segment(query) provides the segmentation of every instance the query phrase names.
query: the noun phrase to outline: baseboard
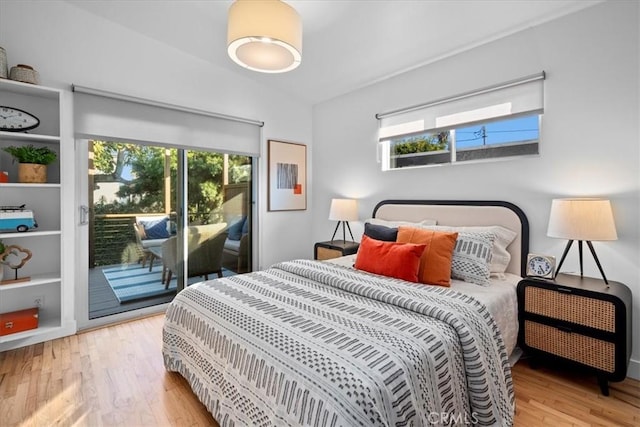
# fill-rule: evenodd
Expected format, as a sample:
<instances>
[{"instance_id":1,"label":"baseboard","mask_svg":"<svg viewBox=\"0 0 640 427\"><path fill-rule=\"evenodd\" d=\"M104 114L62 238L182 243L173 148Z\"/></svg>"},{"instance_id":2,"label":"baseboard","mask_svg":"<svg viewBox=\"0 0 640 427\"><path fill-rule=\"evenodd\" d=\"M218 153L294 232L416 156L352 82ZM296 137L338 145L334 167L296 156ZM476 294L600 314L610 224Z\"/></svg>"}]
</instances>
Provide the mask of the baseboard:
<instances>
[{"instance_id":1,"label":"baseboard","mask_svg":"<svg viewBox=\"0 0 640 427\"><path fill-rule=\"evenodd\" d=\"M632 359L631 358L627 371L627 377L640 381L640 361Z\"/></svg>"},{"instance_id":2,"label":"baseboard","mask_svg":"<svg viewBox=\"0 0 640 427\"><path fill-rule=\"evenodd\" d=\"M156 305L119 313L90 320L86 323L78 326L78 332L83 332L103 328L103 327L136 320L166 312L169 303Z\"/></svg>"},{"instance_id":3,"label":"baseboard","mask_svg":"<svg viewBox=\"0 0 640 427\"><path fill-rule=\"evenodd\" d=\"M75 321L69 321L60 326L51 328L45 332L32 335L0 343L0 352L11 350L56 339L73 335L77 332L77 326Z\"/></svg>"}]
</instances>

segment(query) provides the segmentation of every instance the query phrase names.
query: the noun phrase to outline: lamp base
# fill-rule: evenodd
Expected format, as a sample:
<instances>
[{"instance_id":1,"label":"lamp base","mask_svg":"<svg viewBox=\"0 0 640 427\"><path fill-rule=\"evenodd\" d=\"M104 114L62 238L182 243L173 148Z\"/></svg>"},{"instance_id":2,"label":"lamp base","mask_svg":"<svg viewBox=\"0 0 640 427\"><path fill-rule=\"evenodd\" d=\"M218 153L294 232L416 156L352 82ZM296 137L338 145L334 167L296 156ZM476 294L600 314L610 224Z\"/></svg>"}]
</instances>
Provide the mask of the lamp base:
<instances>
[{"instance_id":1,"label":"lamp base","mask_svg":"<svg viewBox=\"0 0 640 427\"><path fill-rule=\"evenodd\" d=\"M609 284L591 241L586 241L587 244L605 283L609 288ZM554 276L554 280L556 278L565 259L574 241L575 240L569 240L564 250ZM579 259L580 269L580 276L583 277L583 251L582 240L578 240Z\"/></svg>"},{"instance_id":2,"label":"lamp base","mask_svg":"<svg viewBox=\"0 0 640 427\"><path fill-rule=\"evenodd\" d=\"M348 221L338 221L338 222L335 229L331 239L333 241L335 237L337 231L341 223L342 225L343 242L346 242L345 225L345 223L349 231L352 241L354 241L354 238L349 225Z\"/></svg>"}]
</instances>

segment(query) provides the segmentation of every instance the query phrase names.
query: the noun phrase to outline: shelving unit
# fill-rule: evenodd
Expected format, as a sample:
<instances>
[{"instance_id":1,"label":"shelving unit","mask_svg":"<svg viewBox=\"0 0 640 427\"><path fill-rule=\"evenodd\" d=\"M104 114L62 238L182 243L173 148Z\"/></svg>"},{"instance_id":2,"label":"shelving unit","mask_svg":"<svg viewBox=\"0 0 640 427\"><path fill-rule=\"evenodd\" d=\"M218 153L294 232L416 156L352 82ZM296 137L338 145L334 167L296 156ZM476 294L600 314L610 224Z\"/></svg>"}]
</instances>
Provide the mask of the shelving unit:
<instances>
[{"instance_id":1,"label":"shelving unit","mask_svg":"<svg viewBox=\"0 0 640 427\"><path fill-rule=\"evenodd\" d=\"M33 257L17 272L20 279L28 276L30 280L0 285L0 313L4 313L39 306L39 325L37 329L0 336L0 351L37 343L75 333L76 327L73 311L73 272L72 253L69 249L73 242L73 212L63 200L73 200L73 143L70 130L63 120L67 93L57 89L0 79L0 104L30 112L40 119L40 126L28 132L10 132L0 131L0 149L11 145L25 145L46 146L57 152L57 160L47 167L48 184L26 184L17 182L17 165L9 154L0 150L0 171L7 171L10 183L0 183L0 205L9 206L24 205L33 212L39 228L25 232L0 231L0 239L6 245L17 245L31 251ZM2 265L5 280L13 278L14 270Z\"/></svg>"}]
</instances>

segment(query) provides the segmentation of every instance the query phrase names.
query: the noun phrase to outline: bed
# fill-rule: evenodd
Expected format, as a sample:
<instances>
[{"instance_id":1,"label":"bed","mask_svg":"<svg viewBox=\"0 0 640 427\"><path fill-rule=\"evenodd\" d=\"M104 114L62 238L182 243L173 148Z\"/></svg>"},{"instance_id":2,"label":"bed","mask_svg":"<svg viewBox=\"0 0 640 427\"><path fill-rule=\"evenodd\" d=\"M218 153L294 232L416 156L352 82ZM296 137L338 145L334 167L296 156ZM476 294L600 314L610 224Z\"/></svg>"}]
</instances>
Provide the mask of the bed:
<instances>
[{"instance_id":1,"label":"bed","mask_svg":"<svg viewBox=\"0 0 640 427\"><path fill-rule=\"evenodd\" d=\"M517 335L517 309L515 287L522 274L528 246L528 224L525 214L516 206L507 202L385 200L375 207L372 218L383 221L404 221L415 224L428 218L443 230L471 230L478 227L504 227L515 234L508 246L504 270L492 275L484 285L451 279L450 287L428 286L354 269L354 256L327 261L297 260L279 263L266 270L198 283L183 290L168 307L163 333L163 353L166 370L180 373L221 426L248 425L273 426L342 426L513 425L514 397L509 361Z\"/></svg>"}]
</instances>

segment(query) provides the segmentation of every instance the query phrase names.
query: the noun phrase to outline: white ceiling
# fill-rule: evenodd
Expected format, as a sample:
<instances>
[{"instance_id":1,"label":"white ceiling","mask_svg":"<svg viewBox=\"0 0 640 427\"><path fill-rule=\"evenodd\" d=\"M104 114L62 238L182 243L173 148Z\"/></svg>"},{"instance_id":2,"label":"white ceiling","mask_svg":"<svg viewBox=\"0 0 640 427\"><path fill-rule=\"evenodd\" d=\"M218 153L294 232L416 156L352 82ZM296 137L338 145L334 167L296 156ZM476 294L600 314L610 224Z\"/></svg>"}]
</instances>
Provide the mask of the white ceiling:
<instances>
[{"instance_id":1,"label":"white ceiling","mask_svg":"<svg viewBox=\"0 0 640 427\"><path fill-rule=\"evenodd\" d=\"M141 0L66 0L71 4L192 55L289 93L313 104L332 98L396 74L512 33L599 3L604 0L331 0L294 0L286 1L301 14L303 25L303 49L301 66L291 72L282 74L263 74L244 69L232 62L226 54L226 19L231 0L165 0L161 1Z\"/></svg>"}]
</instances>

